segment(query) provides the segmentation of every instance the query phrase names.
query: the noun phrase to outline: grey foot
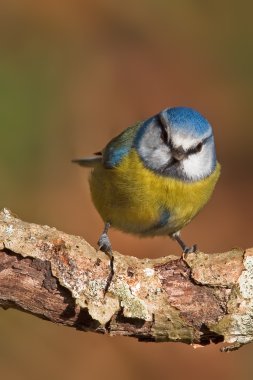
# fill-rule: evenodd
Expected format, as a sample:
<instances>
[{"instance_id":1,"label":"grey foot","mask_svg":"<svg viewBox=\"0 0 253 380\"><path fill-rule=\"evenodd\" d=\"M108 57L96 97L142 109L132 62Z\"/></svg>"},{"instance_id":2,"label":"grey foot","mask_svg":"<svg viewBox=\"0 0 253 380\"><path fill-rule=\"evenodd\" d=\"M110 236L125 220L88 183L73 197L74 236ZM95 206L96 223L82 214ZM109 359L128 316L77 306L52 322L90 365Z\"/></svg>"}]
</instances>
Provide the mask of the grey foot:
<instances>
[{"instance_id":1,"label":"grey foot","mask_svg":"<svg viewBox=\"0 0 253 380\"><path fill-rule=\"evenodd\" d=\"M108 231L110 227L110 223L108 221L105 225L105 226L104 230L99 239L97 244L98 244L100 250L111 255L112 255L112 248L108 235Z\"/></svg>"},{"instance_id":2,"label":"grey foot","mask_svg":"<svg viewBox=\"0 0 253 380\"><path fill-rule=\"evenodd\" d=\"M112 248L108 235L106 233L102 233L98 241L98 245L100 250L106 253L110 253L112 252Z\"/></svg>"},{"instance_id":3,"label":"grey foot","mask_svg":"<svg viewBox=\"0 0 253 380\"><path fill-rule=\"evenodd\" d=\"M190 254L191 253L195 253L197 250L197 245L195 244L192 246L187 246L181 238L180 239L179 233L176 233L172 235L172 239L176 240L182 249L184 255Z\"/></svg>"}]
</instances>

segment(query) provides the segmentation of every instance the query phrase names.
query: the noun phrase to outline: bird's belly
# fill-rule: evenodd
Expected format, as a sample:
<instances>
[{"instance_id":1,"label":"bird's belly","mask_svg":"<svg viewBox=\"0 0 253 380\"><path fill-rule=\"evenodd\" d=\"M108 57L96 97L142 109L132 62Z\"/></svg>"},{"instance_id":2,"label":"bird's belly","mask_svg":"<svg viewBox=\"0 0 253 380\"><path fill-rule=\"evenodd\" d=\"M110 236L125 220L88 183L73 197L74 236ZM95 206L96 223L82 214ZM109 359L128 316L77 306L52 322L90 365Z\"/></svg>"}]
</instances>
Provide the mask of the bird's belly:
<instances>
[{"instance_id":1,"label":"bird's belly","mask_svg":"<svg viewBox=\"0 0 253 380\"><path fill-rule=\"evenodd\" d=\"M97 209L104 221L109 221L113 227L117 228L123 231L146 236L171 234L178 231L194 217L209 199L218 178L218 173L210 176L204 180L192 183L186 182L160 175L144 167L136 152L133 149L128 156L124 158L118 167L111 169L106 169L101 165L97 166L91 174L90 181L90 185L93 201Z\"/></svg>"}]
</instances>

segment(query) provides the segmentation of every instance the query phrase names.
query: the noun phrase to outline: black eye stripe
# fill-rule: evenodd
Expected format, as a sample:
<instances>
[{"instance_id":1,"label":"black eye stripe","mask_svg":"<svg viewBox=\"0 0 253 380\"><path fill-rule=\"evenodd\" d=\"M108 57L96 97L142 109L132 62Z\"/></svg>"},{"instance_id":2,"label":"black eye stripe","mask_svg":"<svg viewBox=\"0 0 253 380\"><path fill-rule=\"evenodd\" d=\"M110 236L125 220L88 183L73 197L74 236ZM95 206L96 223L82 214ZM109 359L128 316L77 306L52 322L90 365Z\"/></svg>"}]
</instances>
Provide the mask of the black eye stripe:
<instances>
[{"instance_id":1,"label":"black eye stripe","mask_svg":"<svg viewBox=\"0 0 253 380\"><path fill-rule=\"evenodd\" d=\"M161 125L161 137L165 144L166 143L167 145L168 139L168 134L165 128Z\"/></svg>"},{"instance_id":2,"label":"black eye stripe","mask_svg":"<svg viewBox=\"0 0 253 380\"><path fill-rule=\"evenodd\" d=\"M200 142L198 143L196 147L188 149L186 153L189 155L194 154L201 151L204 144L211 138L212 138L213 135L212 134L208 136Z\"/></svg>"},{"instance_id":3,"label":"black eye stripe","mask_svg":"<svg viewBox=\"0 0 253 380\"><path fill-rule=\"evenodd\" d=\"M201 151L203 146L203 144L201 141L196 147L188 149L187 151L187 155L195 154L196 153Z\"/></svg>"},{"instance_id":4,"label":"black eye stripe","mask_svg":"<svg viewBox=\"0 0 253 380\"><path fill-rule=\"evenodd\" d=\"M172 142L169 138L167 130L167 126L165 122L159 113L158 117L159 125L161 129L161 137L164 143L171 149L172 149Z\"/></svg>"},{"instance_id":5,"label":"black eye stripe","mask_svg":"<svg viewBox=\"0 0 253 380\"><path fill-rule=\"evenodd\" d=\"M167 145L168 139L168 135L166 127L163 120L160 116L159 114L158 117L159 126L161 130L161 137L165 144L166 143Z\"/></svg>"}]
</instances>

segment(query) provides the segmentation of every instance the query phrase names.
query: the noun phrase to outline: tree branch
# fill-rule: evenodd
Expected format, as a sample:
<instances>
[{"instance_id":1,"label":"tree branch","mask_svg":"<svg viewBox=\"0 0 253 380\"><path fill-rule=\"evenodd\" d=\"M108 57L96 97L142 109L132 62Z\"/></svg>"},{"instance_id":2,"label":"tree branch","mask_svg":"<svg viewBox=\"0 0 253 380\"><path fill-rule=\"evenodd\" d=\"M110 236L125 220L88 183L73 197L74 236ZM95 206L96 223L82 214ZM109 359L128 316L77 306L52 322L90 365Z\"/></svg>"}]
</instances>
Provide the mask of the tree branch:
<instances>
[{"instance_id":1,"label":"tree branch","mask_svg":"<svg viewBox=\"0 0 253 380\"><path fill-rule=\"evenodd\" d=\"M41 318L83 330L110 334L131 336L143 341L171 341L203 346L211 343L225 342L233 345L224 348L223 350L231 350L253 341L253 249L246 250L234 249L226 253L206 254L201 252L190 254L185 258L170 256L157 259L139 259L113 252L113 261L103 253L94 249L83 238L66 234L49 227L23 222L5 208L0 214L0 306L6 309L11 307L31 313Z\"/></svg>"}]
</instances>

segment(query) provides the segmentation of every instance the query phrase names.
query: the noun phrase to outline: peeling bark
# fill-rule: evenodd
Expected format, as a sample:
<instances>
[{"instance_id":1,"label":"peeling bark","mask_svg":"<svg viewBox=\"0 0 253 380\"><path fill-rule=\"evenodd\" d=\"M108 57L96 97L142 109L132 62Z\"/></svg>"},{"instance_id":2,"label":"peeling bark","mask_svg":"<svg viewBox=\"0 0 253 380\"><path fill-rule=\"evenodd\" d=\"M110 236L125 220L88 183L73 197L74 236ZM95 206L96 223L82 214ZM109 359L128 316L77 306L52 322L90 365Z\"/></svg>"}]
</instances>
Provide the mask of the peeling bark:
<instances>
[{"instance_id":1,"label":"peeling bark","mask_svg":"<svg viewBox=\"0 0 253 380\"><path fill-rule=\"evenodd\" d=\"M157 259L139 259L114 252L111 259L102 252L94 250L83 238L66 234L50 227L27 223L20 220L5 208L0 214L0 306L6 309L12 307L51 321L73 327L80 330L135 337L143 341L167 341L182 342L198 346L221 342L230 343L222 351L232 350L253 341L253 249L243 250L235 249L225 253L207 254L200 252L183 257L170 256Z\"/></svg>"}]
</instances>

